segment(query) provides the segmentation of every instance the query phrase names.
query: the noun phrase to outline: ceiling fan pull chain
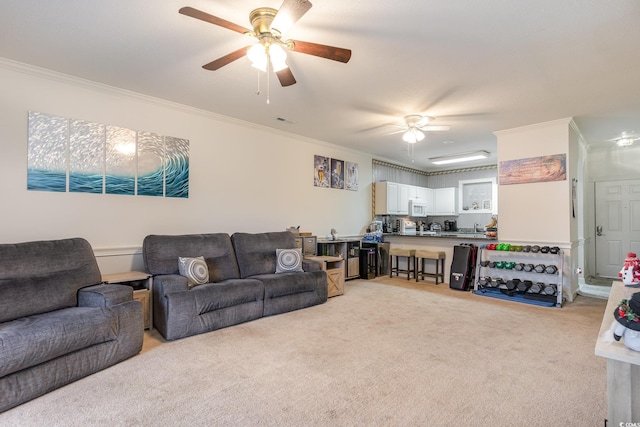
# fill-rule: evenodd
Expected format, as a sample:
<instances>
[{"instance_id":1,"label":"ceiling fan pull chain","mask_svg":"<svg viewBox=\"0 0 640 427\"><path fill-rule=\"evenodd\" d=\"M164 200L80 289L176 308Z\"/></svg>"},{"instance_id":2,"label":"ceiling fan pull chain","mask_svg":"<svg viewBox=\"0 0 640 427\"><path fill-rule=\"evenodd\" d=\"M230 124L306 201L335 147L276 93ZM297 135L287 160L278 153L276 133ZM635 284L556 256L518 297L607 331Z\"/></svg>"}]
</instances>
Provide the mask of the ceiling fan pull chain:
<instances>
[{"instance_id":1,"label":"ceiling fan pull chain","mask_svg":"<svg viewBox=\"0 0 640 427\"><path fill-rule=\"evenodd\" d=\"M260 70L257 70L257 74L258 78L257 87L256 95L258 95L258 97L261 93L260 84L261 79Z\"/></svg>"},{"instance_id":2,"label":"ceiling fan pull chain","mask_svg":"<svg viewBox=\"0 0 640 427\"><path fill-rule=\"evenodd\" d=\"M270 81L269 77L270 71L270 61L271 63L268 53L267 55L267 65L266 78L267 94L267 98L266 103L269 104L270 104Z\"/></svg>"}]
</instances>

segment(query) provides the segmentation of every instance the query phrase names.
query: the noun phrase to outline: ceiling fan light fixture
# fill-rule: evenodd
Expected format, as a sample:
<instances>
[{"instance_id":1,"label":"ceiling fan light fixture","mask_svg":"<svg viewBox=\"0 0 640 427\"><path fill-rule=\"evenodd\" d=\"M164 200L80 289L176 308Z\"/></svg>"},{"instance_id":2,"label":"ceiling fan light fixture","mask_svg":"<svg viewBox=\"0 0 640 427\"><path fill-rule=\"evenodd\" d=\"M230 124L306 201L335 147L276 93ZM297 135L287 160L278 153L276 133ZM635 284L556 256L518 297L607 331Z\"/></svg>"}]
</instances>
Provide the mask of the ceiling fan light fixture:
<instances>
[{"instance_id":1,"label":"ceiling fan light fixture","mask_svg":"<svg viewBox=\"0 0 640 427\"><path fill-rule=\"evenodd\" d=\"M256 68L266 73L269 60L273 69L276 72L280 71L288 67L286 61L287 55L284 49L278 44L270 44L266 45L260 42L248 49L247 56L251 62L252 67Z\"/></svg>"},{"instance_id":2,"label":"ceiling fan light fixture","mask_svg":"<svg viewBox=\"0 0 640 427\"><path fill-rule=\"evenodd\" d=\"M410 144L413 144L417 142L422 141L425 137L424 133L418 129L416 128L409 128L403 135L402 139L406 142Z\"/></svg>"},{"instance_id":3,"label":"ceiling fan light fixture","mask_svg":"<svg viewBox=\"0 0 640 427\"><path fill-rule=\"evenodd\" d=\"M273 70L277 72L288 67L286 61L287 55L284 49L278 44L270 44L268 51L268 55L270 59Z\"/></svg>"},{"instance_id":4,"label":"ceiling fan light fixture","mask_svg":"<svg viewBox=\"0 0 640 427\"><path fill-rule=\"evenodd\" d=\"M631 138L625 137L624 137L617 140L616 144L621 147L625 146L629 146L633 144L635 140Z\"/></svg>"},{"instance_id":5,"label":"ceiling fan light fixture","mask_svg":"<svg viewBox=\"0 0 640 427\"><path fill-rule=\"evenodd\" d=\"M427 159L433 164L439 165L470 161L482 159L487 158L491 155L489 152L482 150L479 151L462 153L456 155L436 157Z\"/></svg>"},{"instance_id":6,"label":"ceiling fan light fixture","mask_svg":"<svg viewBox=\"0 0 640 427\"><path fill-rule=\"evenodd\" d=\"M265 46L260 43L256 43L247 50L247 56L251 63L252 67L256 68L266 73L267 66L268 56Z\"/></svg>"}]
</instances>

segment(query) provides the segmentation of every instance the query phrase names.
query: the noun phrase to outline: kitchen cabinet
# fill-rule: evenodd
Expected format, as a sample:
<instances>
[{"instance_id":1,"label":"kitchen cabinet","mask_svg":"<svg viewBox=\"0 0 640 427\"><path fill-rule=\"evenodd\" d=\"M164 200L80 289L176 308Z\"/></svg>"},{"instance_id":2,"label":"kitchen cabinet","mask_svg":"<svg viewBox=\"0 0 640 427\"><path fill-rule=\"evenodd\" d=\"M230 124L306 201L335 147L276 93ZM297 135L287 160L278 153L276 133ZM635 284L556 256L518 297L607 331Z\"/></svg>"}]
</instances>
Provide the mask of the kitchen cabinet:
<instances>
[{"instance_id":1,"label":"kitchen cabinet","mask_svg":"<svg viewBox=\"0 0 640 427\"><path fill-rule=\"evenodd\" d=\"M390 182L375 182L375 214L379 215L398 214L399 190L399 184Z\"/></svg>"},{"instance_id":2,"label":"kitchen cabinet","mask_svg":"<svg viewBox=\"0 0 640 427\"><path fill-rule=\"evenodd\" d=\"M482 178L484 179L460 180L458 189L460 214L473 213L484 213L497 214L497 187L495 178Z\"/></svg>"},{"instance_id":3,"label":"kitchen cabinet","mask_svg":"<svg viewBox=\"0 0 640 427\"><path fill-rule=\"evenodd\" d=\"M434 212L434 192L432 189L424 187L415 187L417 190L415 198L420 201L425 203L427 206L426 214L431 216Z\"/></svg>"},{"instance_id":4,"label":"kitchen cabinet","mask_svg":"<svg viewBox=\"0 0 640 427\"><path fill-rule=\"evenodd\" d=\"M432 190L428 188L390 182L375 182L375 215L408 215L408 203L410 199L422 199L428 203L428 206L433 206L433 197Z\"/></svg>"},{"instance_id":5,"label":"kitchen cabinet","mask_svg":"<svg viewBox=\"0 0 640 427\"><path fill-rule=\"evenodd\" d=\"M457 215L457 189L454 187L443 188L433 189L434 201L434 206L433 215L441 215L445 216L452 215Z\"/></svg>"},{"instance_id":6,"label":"kitchen cabinet","mask_svg":"<svg viewBox=\"0 0 640 427\"><path fill-rule=\"evenodd\" d=\"M408 205L410 189L411 186L402 184L398 184L399 190L398 204L398 208L397 213L403 215L408 215Z\"/></svg>"}]
</instances>

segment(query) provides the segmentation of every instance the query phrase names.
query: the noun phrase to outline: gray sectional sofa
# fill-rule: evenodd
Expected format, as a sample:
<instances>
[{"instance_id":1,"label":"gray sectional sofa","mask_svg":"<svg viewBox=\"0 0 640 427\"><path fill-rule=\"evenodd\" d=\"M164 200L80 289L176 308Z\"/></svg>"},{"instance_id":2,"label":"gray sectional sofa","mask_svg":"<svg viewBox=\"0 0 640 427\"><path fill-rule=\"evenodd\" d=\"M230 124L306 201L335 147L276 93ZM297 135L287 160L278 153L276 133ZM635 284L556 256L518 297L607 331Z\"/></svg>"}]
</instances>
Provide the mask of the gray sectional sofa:
<instances>
[{"instance_id":1,"label":"gray sectional sofa","mask_svg":"<svg viewBox=\"0 0 640 427\"><path fill-rule=\"evenodd\" d=\"M101 285L101 275L92 248L85 239L70 239L9 244L0 244L0 413L6 410L131 357L141 351L143 342L142 304L132 300L133 292L131 287L120 285Z\"/></svg>"},{"instance_id":2,"label":"gray sectional sofa","mask_svg":"<svg viewBox=\"0 0 640 427\"><path fill-rule=\"evenodd\" d=\"M154 325L167 340L173 340L222 328L262 317L286 312L327 302L327 277L318 262L302 260L303 272L276 273L277 256L275 250L295 248L294 236L288 231L263 233L236 233L231 236L224 233L176 235L149 235L143 241L143 254L146 271L153 276L153 304ZM180 275L179 257L187 258L204 257L209 277L208 283L191 287L185 275Z\"/></svg>"}]
</instances>

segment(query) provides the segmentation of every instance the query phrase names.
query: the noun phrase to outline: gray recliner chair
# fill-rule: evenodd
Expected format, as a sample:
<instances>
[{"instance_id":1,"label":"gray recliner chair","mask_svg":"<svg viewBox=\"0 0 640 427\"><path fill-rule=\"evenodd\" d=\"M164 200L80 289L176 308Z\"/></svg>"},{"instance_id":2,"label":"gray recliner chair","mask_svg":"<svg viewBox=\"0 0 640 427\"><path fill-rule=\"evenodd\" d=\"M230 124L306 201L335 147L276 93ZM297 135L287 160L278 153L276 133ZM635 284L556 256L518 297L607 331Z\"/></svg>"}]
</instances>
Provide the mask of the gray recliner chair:
<instances>
[{"instance_id":1,"label":"gray recliner chair","mask_svg":"<svg viewBox=\"0 0 640 427\"><path fill-rule=\"evenodd\" d=\"M92 248L85 239L69 239L11 244L0 244L0 412L4 411L124 360L140 352L143 344L143 316L141 303L133 300L133 288L122 285L101 285L101 275Z\"/></svg>"}]
</instances>

